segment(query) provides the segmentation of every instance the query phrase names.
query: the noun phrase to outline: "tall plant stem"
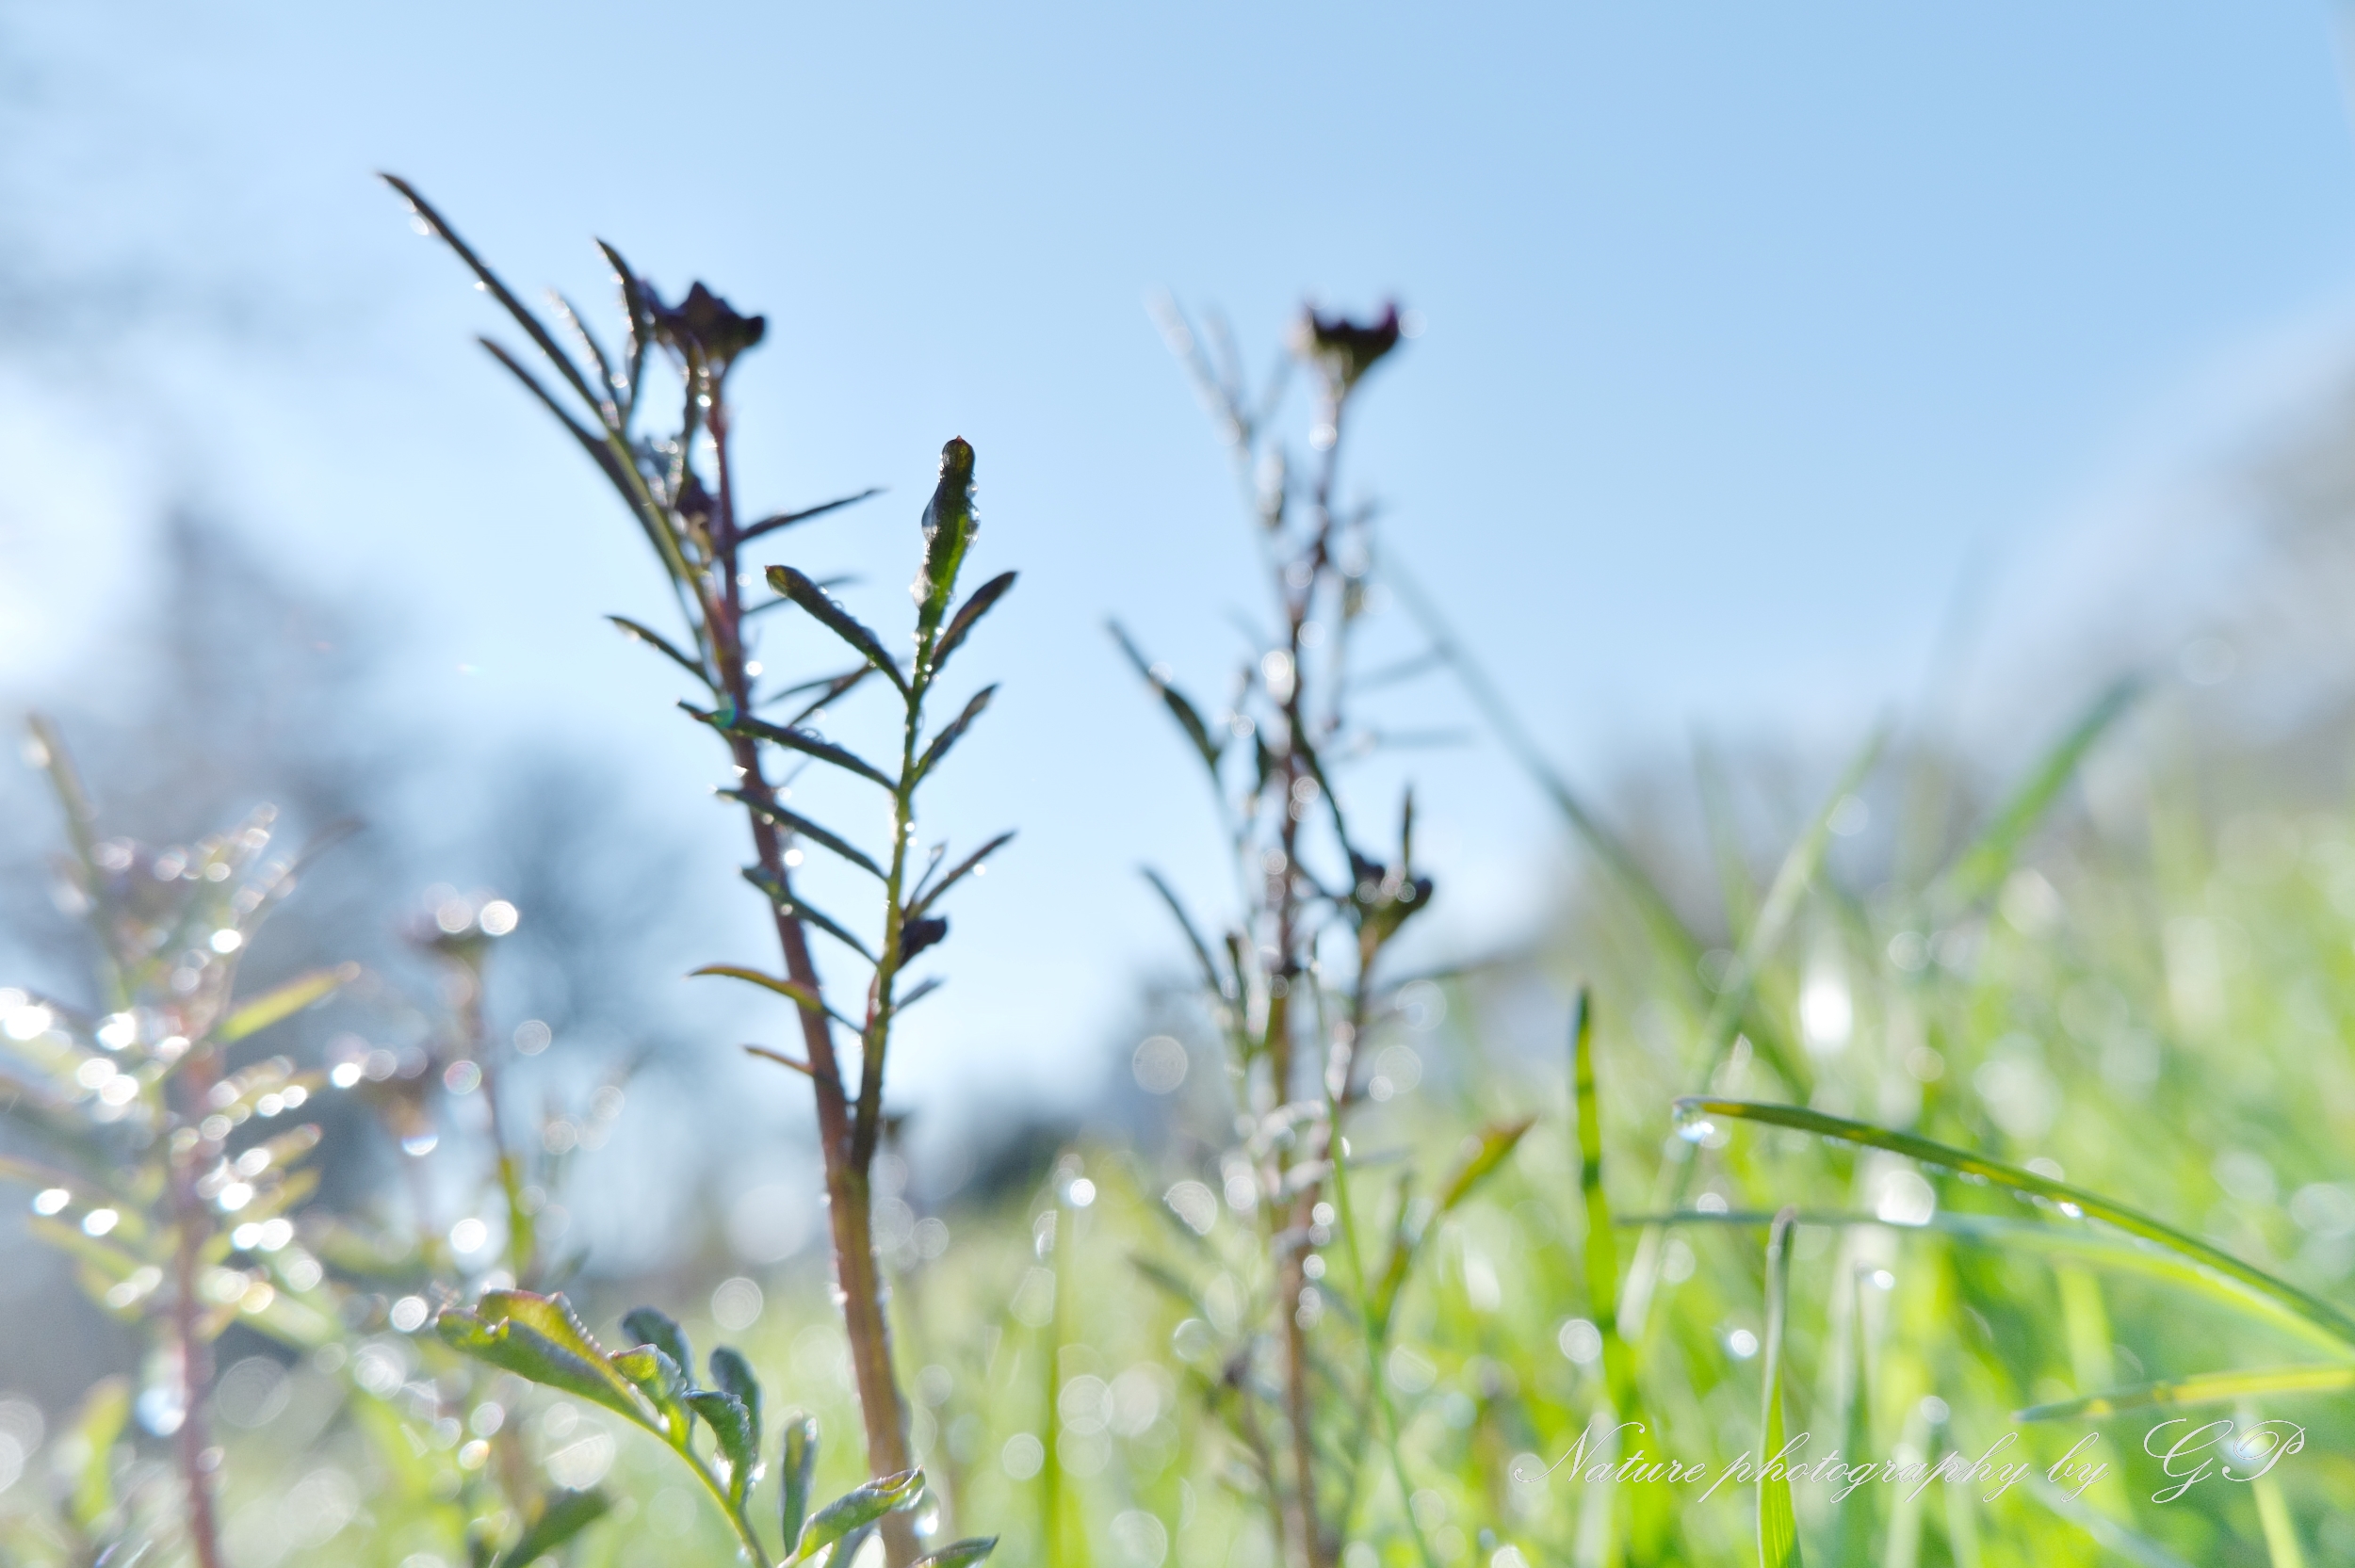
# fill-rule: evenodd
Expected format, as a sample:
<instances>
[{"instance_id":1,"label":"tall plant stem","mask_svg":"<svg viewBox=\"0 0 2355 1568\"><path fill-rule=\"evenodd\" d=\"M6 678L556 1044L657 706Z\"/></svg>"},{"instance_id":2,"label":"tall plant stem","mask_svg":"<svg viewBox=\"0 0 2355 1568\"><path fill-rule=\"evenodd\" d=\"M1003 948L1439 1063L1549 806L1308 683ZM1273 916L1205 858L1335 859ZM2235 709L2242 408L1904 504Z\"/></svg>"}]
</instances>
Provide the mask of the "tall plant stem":
<instances>
[{"instance_id":1,"label":"tall plant stem","mask_svg":"<svg viewBox=\"0 0 2355 1568\"><path fill-rule=\"evenodd\" d=\"M209 1348L202 1336L197 1291L207 1226L204 1203L195 1189L203 1154L215 1146L202 1139L171 1165L171 1186L176 1238L173 1265L173 1299L170 1324L179 1363L182 1419L175 1434L174 1454L184 1485L186 1523L197 1568L223 1568L211 1472L206 1463L208 1447L203 1404L210 1386ZM210 1085L205 1056L188 1063L187 1091L191 1103L201 1107Z\"/></svg>"},{"instance_id":2,"label":"tall plant stem","mask_svg":"<svg viewBox=\"0 0 2355 1568\"><path fill-rule=\"evenodd\" d=\"M870 1166L874 1143L856 1135L827 1015L819 1009L797 1007L820 1132L837 1286L866 1435L869 1473L880 1478L910 1468L904 1410L892 1360L887 1299L872 1239ZM736 513L728 444L729 414L725 402L714 396L708 417L720 484L713 539L715 560L706 616L717 671L737 714L750 714L753 700L741 637L742 618ZM765 814L776 803L755 739L739 734L731 737L731 749L743 791L756 860L773 888L791 889L780 832ZM804 923L782 901L771 900L771 911L787 978L814 995L822 994ZM882 1528L888 1559L895 1566L912 1561L917 1552L912 1519L905 1511L885 1515ZM862 1070L880 1078L880 1056L869 1052Z\"/></svg>"}]
</instances>

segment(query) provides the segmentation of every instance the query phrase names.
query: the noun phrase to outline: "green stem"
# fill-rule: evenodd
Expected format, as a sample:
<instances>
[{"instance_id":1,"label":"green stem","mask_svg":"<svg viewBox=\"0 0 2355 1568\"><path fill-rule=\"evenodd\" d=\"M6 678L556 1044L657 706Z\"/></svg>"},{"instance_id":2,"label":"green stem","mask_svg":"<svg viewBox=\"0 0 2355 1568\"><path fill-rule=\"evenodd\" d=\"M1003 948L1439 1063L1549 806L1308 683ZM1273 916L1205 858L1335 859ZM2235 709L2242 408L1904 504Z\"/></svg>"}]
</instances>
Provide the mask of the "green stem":
<instances>
[{"instance_id":1,"label":"green stem","mask_svg":"<svg viewBox=\"0 0 2355 1568\"><path fill-rule=\"evenodd\" d=\"M727 1488L702 1459L686 1447L681 1446L676 1450L717 1502L743 1549L756 1568L772 1568L772 1563L757 1535L736 1502L729 1496Z\"/></svg>"},{"instance_id":2,"label":"green stem","mask_svg":"<svg viewBox=\"0 0 2355 1568\"><path fill-rule=\"evenodd\" d=\"M1440 1568L1437 1555L1413 1513L1411 1486L1405 1470L1397 1414L1389 1391L1383 1352L1388 1342L1388 1319L1374 1321L1346 1173L1346 1148L1338 1135L1333 1142L1331 1181L1339 1224L1353 1275L1361 1318L1364 1322L1370 1385L1383 1424L1384 1437L1406 1521L1425 1568ZM1345 1540L1350 1521L1342 1520Z\"/></svg>"}]
</instances>

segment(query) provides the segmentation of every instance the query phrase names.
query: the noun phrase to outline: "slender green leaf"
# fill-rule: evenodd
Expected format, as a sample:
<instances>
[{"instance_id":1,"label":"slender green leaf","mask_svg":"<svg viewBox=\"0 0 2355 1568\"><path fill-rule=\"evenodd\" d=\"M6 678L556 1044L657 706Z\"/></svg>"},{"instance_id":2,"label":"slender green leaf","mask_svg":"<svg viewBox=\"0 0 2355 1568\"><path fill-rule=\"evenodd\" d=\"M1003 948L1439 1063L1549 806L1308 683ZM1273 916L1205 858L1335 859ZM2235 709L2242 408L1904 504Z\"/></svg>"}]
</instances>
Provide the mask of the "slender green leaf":
<instances>
[{"instance_id":1,"label":"slender green leaf","mask_svg":"<svg viewBox=\"0 0 2355 1568\"><path fill-rule=\"evenodd\" d=\"M937 673L980 621L1015 583L1017 574L1008 571L987 581L969 597L950 620L934 649L932 657L932 673Z\"/></svg>"},{"instance_id":2,"label":"slender green leaf","mask_svg":"<svg viewBox=\"0 0 2355 1568\"><path fill-rule=\"evenodd\" d=\"M895 781L870 764L845 750L806 732L770 723L752 717L742 717L730 723L722 720L718 715L681 703L681 707L696 718L726 733L744 735L777 744L866 778L888 789L895 787Z\"/></svg>"},{"instance_id":3,"label":"slender green leaf","mask_svg":"<svg viewBox=\"0 0 2355 1568\"><path fill-rule=\"evenodd\" d=\"M320 1002L359 977L360 965L349 963L331 968L312 971L236 1007L214 1031L213 1039L219 1043L235 1043Z\"/></svg>"},{"instance_id":4,"label":"slender green leaf","mask_svg":"<svg viewBox=\"0 0 2355 1568\"><path fill-rule=\"evenodd\" d=\"M88 1389L66 1426L73 1443L59 1443L54 1457L61 1463L59 1479L68 1483L67 1512L84 1531L92 1531L116 1506L115 1477L117 1446L134 1408L132 1385L128 1378L114 1376L99 1380Z\"/></svg>"},{"instance_id":5,"label":"slender green leaf","mask_svg":"<svg viewBox=\"0 0 2355 1568\"><path fill-rule=\"evenodd\" d=\"M1758 975L1781 941L1819 869L1830 837L1830 821L1841 801L1860 787L1876 761L1887 736L1886 726L1877 728L1851 760L1778 869L1765 898L1737 953L1702 1031L1698 1080L1705 1083L1713 1073L1749 1003ZM1784 1082L1804 1092L1809 1079L1803 1064L1778 1043L1778 1036L1765 1035L1757 1043Z\"/></svg>"},{"instance_id":6,"label":"slender green leaf","mask_svg":"<svg viewBox=\"0 0 2355 1568\"><path fill-rule=\"evenodd\" d=\"M669 1353L650 1343L614 1353L609 1358L614 1368L639 1387L662 1416L666 1435L674 1447L684 1445L690 1431L689 1411L685 1401L693 1384Z\"/></svg>"},{"instance_id":7,"label":"slender green leaf","mask_svg":"<svg viewBox=\"0 0 2355 1568\"><path fill-rule=\"evenodd\" d=\"M1011 831L996 835L953 866L936 883L921 891L907 912L910 918L918 917L961 880L982 868L989 857L1015 838L1016 832Z\"/></svg>"},{"instance_id":8,"label":"slender green leaf","mask_svg":"<svg viewBox=\"0 0 2355 1568\"><path fill-rule=\"evenodd\" d=\"M531 339L549 363L560 370L576 392L593 407L601 402L582 373L536 315L517 299L437 211L403 178L383 172L379 176L409 203L412 209L463 262Z\"/></svg>"},{"instance_id":9,"label":"slender green leaf","mask_svg":"<svg viewBox=\"0 0 2355 1568\"><path fill-rule=\"evenodd\" d=\"M739 530L737 537L740 544L772 532L808 521L884 493L884 487L870 487L856 493L799 510L768 516Z\"/></svg>"},{"instance_id":10,"label":"slender green leaf","mask_svg":"<svg viewBox=\"0 0 2355 1568\"><path fill-rule=\"evenodd\" d=\"M612 272L625 320L624 367L625 385L619 390L625 399L621 411L621 428L625 431L633 417L642 381L643 362L654 336L654 316L642 285L623 256L614 247L601 240L595 243Z\"/></svg>"},{"instance_id":11,"label":"slender green leaf","mask_svg":"<svg viewBox=\"0 0 2355 1568\"><path fill-rule=\"evenodd\" d=\"M809 987L794 981L784 979L746 967L732 965L707 965L690 972L690 978L712 977L732 978L761 987L792 1001L804 1010L824 1013L830 1011L820 995Z\"/></svg>"},{"instance_id":12,"label":"slender green leaf","mask_svg":"<svg viewBox=\"0 0 2355 1568\"><path fill-rule=\"evenodd\" d=\"M847 612L808 577L791 566L774 565L767 569L766 578L771 589L792 601L869 660L869 664L890 679L904 694L909 682L874 633Z\"/></svg>"},{"instance_id":13,"label":"slender green leaf","mask_svg":"<svg viewBox=\"0 0 2355 1568\"><path fill-rule=\"evenodd\" d=\"M1572 1069L1576 1140L1580 1157L1579 1188L1585 1220L1584 1251L1588 1307L1600 1340L1604 1374L1615 1421L1642 1420L1642 1401L1632 1353L1620 1331L1618 1317L1620 1283L1616 1232L1605 1187L1599 1079L1594 1049L1594 1008L1590 992L1582 986L1574 1001L1571 1024Z\"/></svg>"},{"instance_id":14,"label":"slender green leaf","mask_svg":"<svg viewBox=\"0 0 2355 1568\"><path fill-rule=\"evenodd\" d=\"M976 692L957 717L934 738L917 762L914 770L914 778L920 781L935 768L988 705L998 687L992 684Z\"/></svg>"},{"instance_id":15,"label":"slender green leaf","mask_svg":"<svg viewBox=\"0 0 2355 1568\"><path fill-rule=\"evenodd\" d=\"M810 1518L801 1533L792 1560L806 1561L820 1551L891 1512L912 1506L923 1491L922 1470L913 1468L866 1483L828 1504Z\"/></svg>"},{"instance_id":16,"label":"slender green leaf","mask_svg":"<svg viewBox=\"0 0 2355 1568\"><path fill-rule=\"evenodd\" d=\"M1535 1117L1486 1126L1474 1138L1447 1184L1441 1190L1439 1212L1443 1214L1454 1209L1508 1157L1535 1122Z\"/></svg>"},{"instance_id":17,"label":"slender green leaf","mask_svg":"<svg viewBox=\"0 0 2355 1568\"><path fill-rule=\"evenodd\" d=\"M757 1431L754 1418L741 1399L733 1394L716 1389L697 1389L685 1397L689 1405L709 1427L729 1467L728 1495L731 1504L740 1509L757 1460Z\"/></svg>"},{"instance_id":18,"label":"slender green leaf","mask_svg":"<svg viewBox=\"0 0 2355 1568\"><path fill-rule=\"evenodd\" d=\"M634 1383L620 1374L591 1343L588 1351L542 1331L533 1321L520 1321L509 1315L473 1312L447 1308L437 1318L437 1332L452 1348L539 1383L598 1403L642 1426L657 1427Z\"/></svg>"},{"instance_id":19,"label":"slender green leaf","mask_svg":"<svg viewBox=\"0 0 2355 1568\"><path fill-rule=\"evenodd\" d=\"M2148 1215L2098 1194L1966 1150L1800 1107L1695 1096L1678 1100L1676 1109L1689 1130L1702 1119L1720 1116L1794 1128L1860 1146L1878 1148L1988 1181L2063 1206L2063 1212L2089 1217L2174 1251L2279 1302L2329 1332L2355 1350L2355 1321L2336 1307L2201 1239Z\"/></svg>"},{"instance_id":20,"label":"slender green leaf","mask_svg":"<svg viewBox=\"0 0 2355 1568\"><path fill-rule=\"evenodd\" d=\"M1999 1251L2021 1251L2058 1256L2087 1267L2159 1280L2240 1312L2262 1317L2268 1325L2331 1352L2347 1353L2347 1341L2271 1297L2170 1251L2080 1227L1940 1209L1919 1224L1898 1224L1873 1214L1840 1211L1800 1211L1798 1223L1829 1227L1862 1226L1923 1230ZM1614 1221L1617 1226L1688 1225L1767 1227L1775 1215L1758 1210L1700 1211L1682 1210L1665 1214L1625 1216Z\"/></svg>"},{"instance_id":21,"label":"slender green leaf","mask_svg":"<svg viewBox=\"0 0 2355 1568\"><path fill-rule=\"evenodd\" d=\"M1940 878L1936 889L1937 899L1952 910L1970 907L1992 894L2007 876L2021 848L2077 770L2087 753L2132 706L2143 688L2139 678L2127 677L2109 687L2018 786L1973 842L1960 853Z\"/></svg>"},{"instance_id":22,"label":"slender green leaf","mask_svg":"<svg viewBox=\"0 0 2355 1568\"><path fill-rule=\"evenodd\" d=\"M788 916L804 921L830 934L871 963L878 962L867 946L846 929L796 895L792 894L763 868L755 865L743 869L745 878L767 895L777 908Z\"/></svg>"},{"instance_id":23,"label":"slender green leaf","mask_svg":"<svg viewBox=\"0 0 2355 1568\"><path fill-rule=\"evenodd\" d=\"M599 1490L558 1490L547 1495L516 1543L495 1560L496 1568L528 1568L560 1548L611 1510L612 1500Z\"/></svg>"},{"instance_id":24,"label":"slender green leaf","mask_svg":"<svg viewBox=\"0 0 2355 1568\"><path fill-rule=\"evenodd\" d=\"M1486 673L1460 642L1434 605L1393 556L1386 559L1385 579L1397 590L1432 645L1432 653L1447 663L1505 748L1625 892L1653 937L1677 962L1677 968L1698 983L1695 968L1704 947L1632 851L1584 801L1539 750Z\"/></svg>"},{"instance_id":25,"label":"slender green leaf","mask_svg":"<svg viewBox=\"0 0 2355 1568\"><path fill-rule=\"evenodd\" d=\"M1171 683L1160 675L1129 638L1117 621L1106 622L1109 631L1132 665L1164 703L1215 779L1224 749L1191 701Z\"/></svg>"},{"instance_id":26,"label":"slender green leaf","mask_svg":"<svg viewBox=\"0 0 2355 1568\"><path fill-rule=\"evenodd\" d=\"M1795 1219L1795 1210L1786 1209L1778 1215L1770 1231L1766 1253L1766 1325L1762 1350L1763 1413L1758 1505L1758 1540L1762 1568L1802 1568L1787 1466L1773 1463L1786 1443L1783 1395L1789 1239Z\"/></svg>"},{"instance_id":27,"label":"slender green leaf","mask_svg":"<svg viewBox=\"0 0 2355 1568\"><path fill-rule=\"evenodd\" d=\"M774 802L756 800L743 790L724 789L716 793L743 804L748 811L779 828L818 844L879 879L885 875L881 866L858 849L825 828Z\"/></svg>"},{"instance_id":28,"label":"slender green leaf","mask_svg":"<svg viewBox=\"0 0 2355 1568\"><path fill-rule=\"evenodd\" d=\"M1189 942L1202 970L1206 983L1214 994L1231 1000L1237 994L1221 976L1208 947L1175 892L1158 871L1145 866L1142 872L1166 904Z\"/></svg>"},{"instance_id":29,"label":"slender green leaf","mask_svg":"<svg viewBox=\"0 0 2355 1568\"><path fill-rule=\"evenodd\" d=\"M647 644L667 656L706 687L712 687L711 679L703 667L658 633L631 618L608 614L607 619L632 640Z\"/></svg>"},{"instance_id":30,"label":"slender green leaf","mask_svg":"<svg viewBox=\"0 0 2355 1568\"><path fill-rule=\"evenodd\" d=\"M610 359L581 314L560 291L549 289L548 299L561 326L567 330L594 363L598 372L594 388L597 410L609 429L619 429L624 412L618 397L621 391Z\"/></svg>"},{"instance_id":31,"label":"slender green leaf","mask_svg":"<svg viewBox=\"0 0 2355 1568\"><path fill-rule=\"evenodd\" d=\"M2081 1496L2073 1496L2044 1476L2030 1473L2025 1479L2026 1493L2055 1515L2076 1527L2104 1549L2138 1568L2192 1568L2192 1564L2095 1508Z\"/></svg>"},{"instance_id":32,"label":"slender green leaf","mask_svg":"<svg viewBox=\"0 0 2355 1568\"><path fill-rule=\"evenodd\" d=\"M715 1387L738 1398L746 1411L751 1430L750 1448L756 1454L761 1443L762 1430L762 1389L747 1359L734 1348L722 1346L711 1350L708 1364Z\"/></svg>"},{"instance_id":33,"label":"slender green leaf","mask_svg":"<svg viewBox=\"0 0 2355 1568\"><path fill-rule=\"evenodd\" d=\"M797 1410L786 1419L780 1460L781 1519L782 1536L788 1555L794 1553L806 1516L820 1447L820 1431L816 1417Z\"/></svg>"},{"instance_id":34,"label":"slender green leaf","mask_svg":"<svg viewBox=\"0 0 2355 1568\"><path fill-rule=\"evenodd\" d=\"M861 665L855 669L816 683L804 683L801 690L818 690L818 695L801 706L788 721L788 727L798 729L873 672L872 666Z\"/></svg>"},{"instance_id":35,"label":"slender green leaf","mask_svg":"<svg viewBox=\"0 0 2355 1568\"><path fill-rule=\"evenodd\" d=\"M918 1559L913 1568L969 1568L985 1560L993 1551L999 1538L992 1537L961 1540L938 1551Z\"/></svg>"},{"instance_id":36,"label":"slender green leaf","mask_svg":"<svg viewBox=\"0 0 2355 1568\"><path fill-rule=\"evenodd\" d=\"M2209 1373L2129 1386L2071 1399L2036 1405L2014 1414L2013 1420L2022 1422L2101 1417L2130 1411L2164 1406L2184 1407L2232 1401L2276 1394L2339 1392L2355 1387L2355 1366L2304 1366L2264 1369Z\"/></svg>"},{"instance_id":37,"label":"slender green leaf","mask_svg":"<svg viewBox=\"0 0 2355 1568\"><path fill-rule=\"evenodd\" d=\"M667 1315L651 1306L641 1306L630 1311L621 1319L624 1332L636 1344L649 1346L662 1352L672 1362L672 1369L676 1375L676 1391L682 1393L693 1386L692 1371L694 1361L690 1341L682 1327Z\"/></svg>"}]
</instances>

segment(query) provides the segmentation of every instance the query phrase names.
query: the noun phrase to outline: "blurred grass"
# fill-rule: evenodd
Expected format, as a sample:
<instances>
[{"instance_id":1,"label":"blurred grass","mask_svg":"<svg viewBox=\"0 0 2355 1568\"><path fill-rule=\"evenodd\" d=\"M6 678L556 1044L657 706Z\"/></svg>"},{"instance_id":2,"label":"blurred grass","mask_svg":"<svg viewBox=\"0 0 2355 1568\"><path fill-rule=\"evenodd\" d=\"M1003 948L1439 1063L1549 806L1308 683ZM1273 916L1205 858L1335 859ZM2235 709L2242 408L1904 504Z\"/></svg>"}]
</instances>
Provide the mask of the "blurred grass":
<instances>
[{"instance_id":1,"label":"blurred grass","mask_svg":"<svg viewBox=\"0 0 2355 1568\"><path fill-rule=\"evenodd\" d=\"M1580 895L1536 959L1466 970L1424 990L1372 1044L1392 1091L1352 1125L1353 1229L1375 1257L1409 1170L1427 1190L1460 1158L1467 1127L1535 1117L1510 1158L1434 1227L1377 1355L1401 1430L1397 1467L1367 1465L1350 1568L1419 1562L1418 1527L1440 1562L1620 1560L1628 1542L1584 1517L1590 1490L1551 1466L1611 1398L1610 1306L1593 1273L1625 1253L1586 1200L1565 1017L1576 981L1590 980L1601 1191L1618 1216L1642 1216L1668 1172L1697 1221L1664 1229L1657 1296L1627 1346L1632 1389L1616 1402L1648 1414L1651 1453L1717 1466L1759 1449L1765 1310L1764 1210L1795 1204L1781 1361L1791 1430L1873 1458L1981 1451L2009 1431L2038 1475L2090 1431L2111 1474L2072 1502L2047 1484L1934 1491L1794 1484L1798 1542L1813 1562L2097 1563L2130 1555L2211 1564L2355 1560L2355 1421L2333 1372L2309 1389L2249 1387L2219 1414L2283 1417L2308 1433L2261 1490L2212 1478L2162 1506L2157 1463L2136 1451L2155 1414L2083 1411L2023 1426L2014 1413L2146 1382L2321 1362L2312 1338L2091 1225L1928 1166L1791 1131L1722 1123L1695 1145L1670 1130L1723 998L1674 973L1606 895ZM1758 956L1756 1001L1804 1052L1815 1107L1876 1119L2125 1200L2340 1305L2355 1264L2355 1192L2344 1153L2355 1091L2344 1028L2355 978L2355 819L2345 806L2211 802L2192 772L2164 765L2153 723L2113 739L2100 811L2067 786L1979 904L1955 899L1938 926L1920 921L1930 901L1888 881L1896 845L1867 831L1846 839L1795 900L1788 937ZM898 1249L895 1307L918 1446L960 1529L1000 1529L1008 1561L1122 1564L1272 1562L1269 1516L1247 1457L1206 1412L1247 1393L1266 1369L1208 1353L1272 1287L1255 1228L1218 1199L1231 1107L1206 1026L1161 1143L1074 1141L1035 1190L943 1214L952 1239L934 1260ZM228 1512L287 1511L323 1465L353 1476L369 1528L240 1560L388 1564L449 1548L402 1526L398 1491L317 1376L298 1376L285 1409L234 1449ZM726 1560L728 1537L644 1443L562 1403L526 1407L533 1445L563 1476L595 1470L608 1442L623 1511L583 1539L583 1564ZM858 1479L845 1345L806 1262L761 1277L766 1306L741 1334L684 1313L701 1344L730 1338L827 1430L820 1492ZM1747 1562L1757 1551L1754 1493L1676 1488L1666 1561ZM1708 1080L1712 1094L1774 1102L1792 1089L1739 1034ZM1337 1248L1318 1344L1339 1366L1354 1350L1356 1278ZM590 1309L604 1331L625 1301Z\"/></svg>"}]
</instances>

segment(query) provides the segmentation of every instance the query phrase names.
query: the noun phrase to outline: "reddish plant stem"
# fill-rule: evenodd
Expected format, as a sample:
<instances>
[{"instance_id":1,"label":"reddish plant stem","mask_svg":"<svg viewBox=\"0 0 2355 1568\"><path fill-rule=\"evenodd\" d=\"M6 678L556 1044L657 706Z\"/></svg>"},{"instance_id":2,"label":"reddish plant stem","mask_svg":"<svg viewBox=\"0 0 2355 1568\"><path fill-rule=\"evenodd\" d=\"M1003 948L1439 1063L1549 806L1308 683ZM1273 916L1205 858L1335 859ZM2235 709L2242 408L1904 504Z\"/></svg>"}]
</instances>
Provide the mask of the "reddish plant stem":
<instances>
[{"instance_id":1,"label":"reddish plant stem","mask_svg":"<svg viewBox=\"0 0 2355 1568\"><path fill-rule=\"evenodd\" d=\"M889 1294L873 1247L869 1165L873 1150L856 1138L829 1020L820 1010L796 1007L816 1107L839 1298L865 1429L869 1473L878 1478L911 1468L903 1401L897 1386L887 1311ZM715 395L709 413L719 484L713 539L716 580L704 596L714 660L737 714L750 714L752 699L741 639L741 598L726 404ZM757 863L785 898L771 903L788 979L822 994L803 921L789 913L791 885L779 832L760 808L747 811ZM755 740L739 735L730 740L735 765L750 806L768 809L776 803ZM917 1546L912 1519L905 1511L886 1515L882 1523L887 1559L896 1567L914 1561Z\"/></svg>"}]
</instances>

